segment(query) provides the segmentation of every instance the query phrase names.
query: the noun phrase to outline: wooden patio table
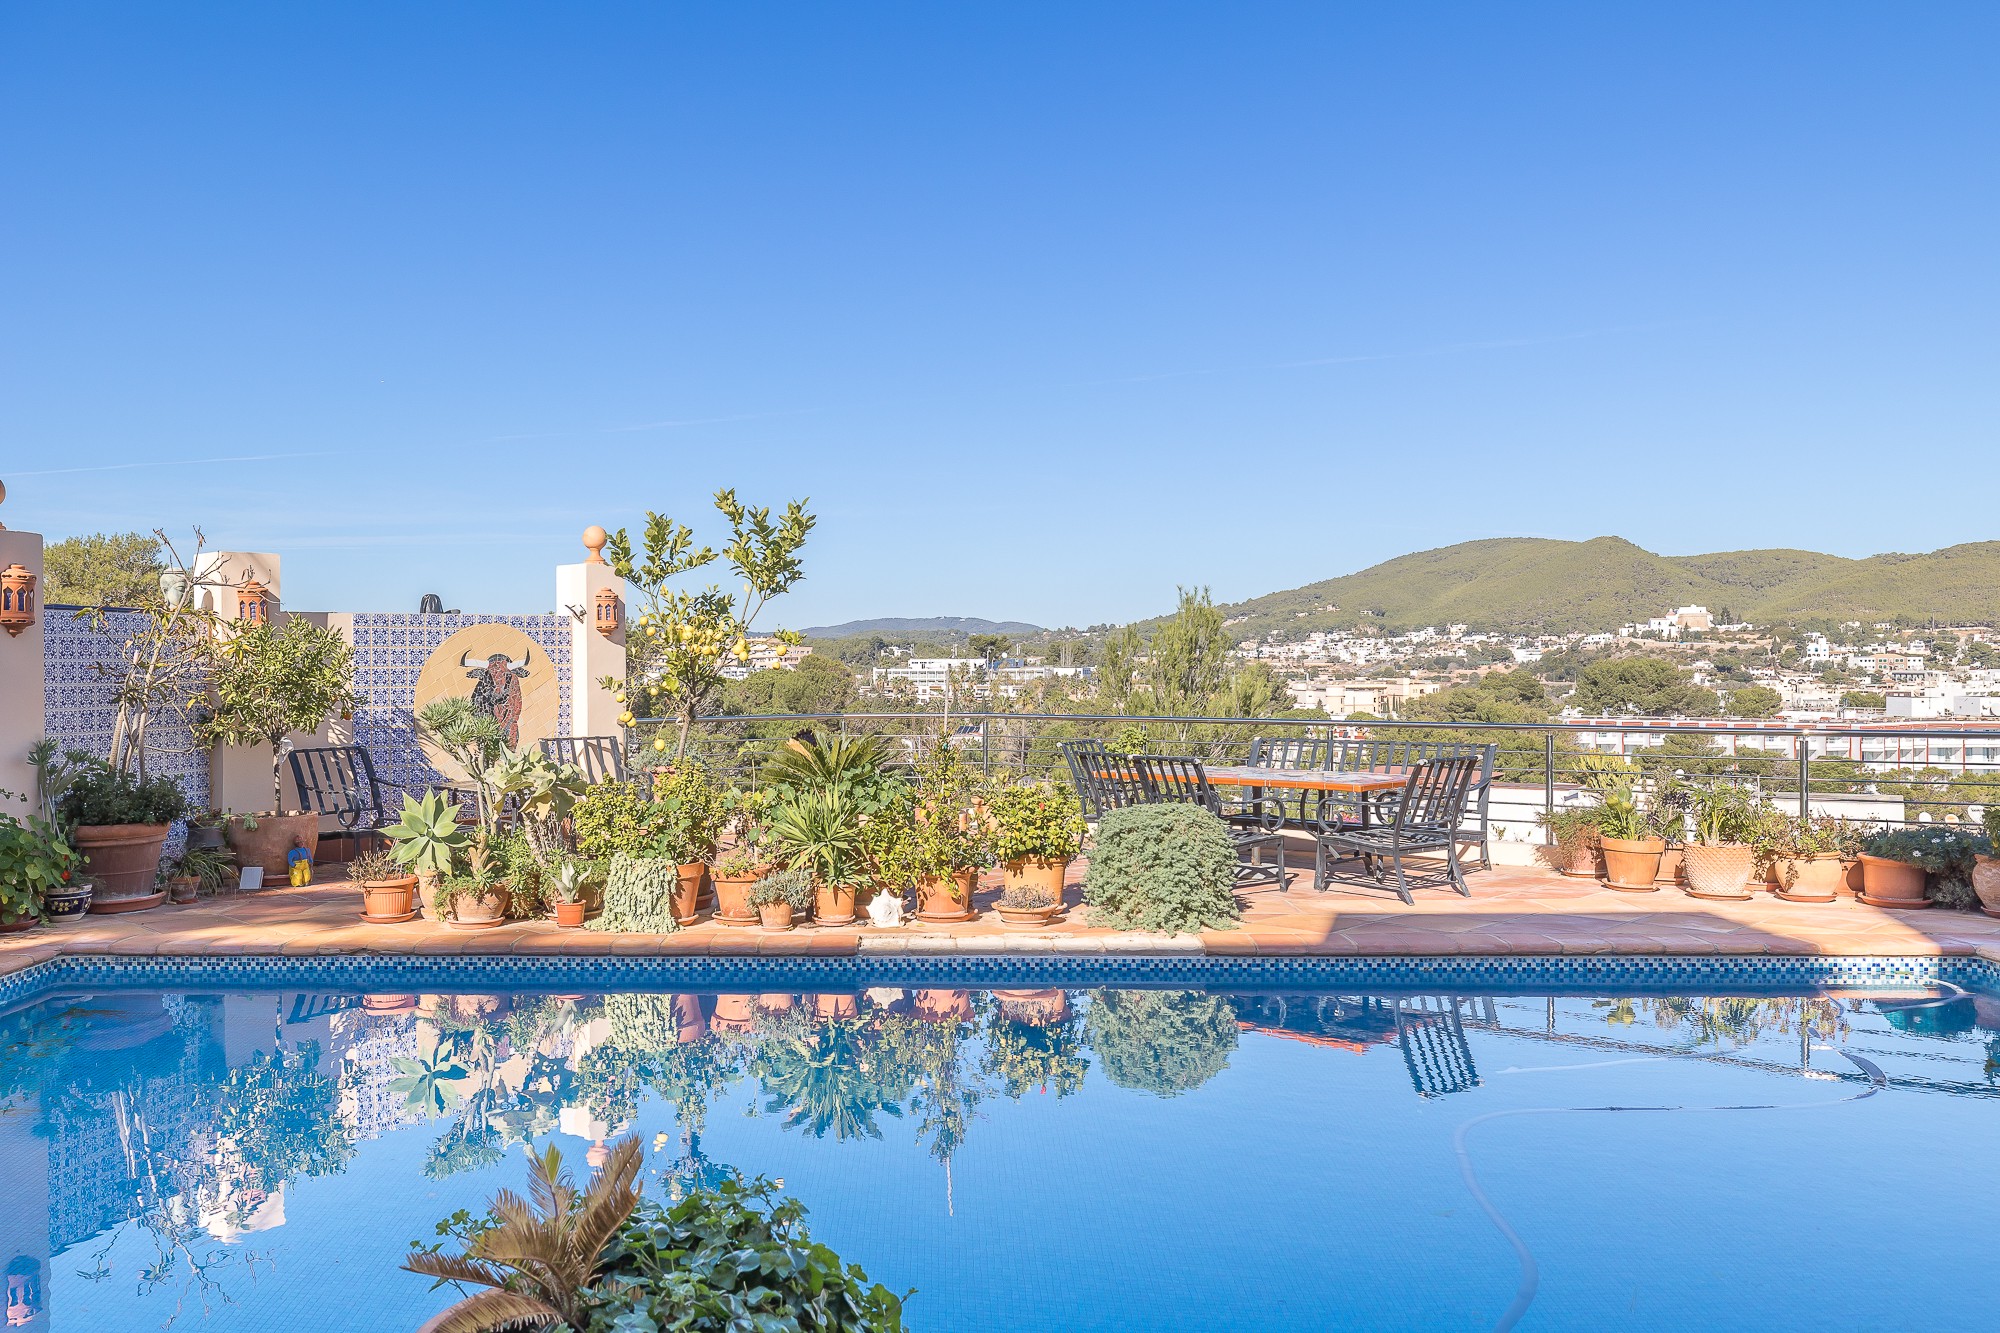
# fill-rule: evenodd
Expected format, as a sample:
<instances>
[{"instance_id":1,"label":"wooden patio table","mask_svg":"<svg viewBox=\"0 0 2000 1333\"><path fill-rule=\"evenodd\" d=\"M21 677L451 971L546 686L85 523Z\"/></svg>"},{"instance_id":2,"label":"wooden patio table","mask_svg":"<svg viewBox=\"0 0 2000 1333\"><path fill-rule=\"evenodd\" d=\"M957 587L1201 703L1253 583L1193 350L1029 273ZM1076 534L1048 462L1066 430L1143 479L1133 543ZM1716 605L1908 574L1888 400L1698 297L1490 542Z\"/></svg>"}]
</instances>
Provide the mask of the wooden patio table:
<instances>
[{"instance_id":1,"label":"wooden patio table","mask_svg":"<svg viewBox=\"0 0 2000 1333\"><path fill-rule=\"evenodd\" d=\"M1401 792L1407 784L1407 776L1363 770L1288 769L1243 765L1239 766L1204 766L1209 783L1250 789L1254 798L1261 798L1264 788L1287 788L1297 790L1350 793L1362 797L1358 802L1361 828L1370 827L1375 796Z\"/></svg>"}]
</instances>

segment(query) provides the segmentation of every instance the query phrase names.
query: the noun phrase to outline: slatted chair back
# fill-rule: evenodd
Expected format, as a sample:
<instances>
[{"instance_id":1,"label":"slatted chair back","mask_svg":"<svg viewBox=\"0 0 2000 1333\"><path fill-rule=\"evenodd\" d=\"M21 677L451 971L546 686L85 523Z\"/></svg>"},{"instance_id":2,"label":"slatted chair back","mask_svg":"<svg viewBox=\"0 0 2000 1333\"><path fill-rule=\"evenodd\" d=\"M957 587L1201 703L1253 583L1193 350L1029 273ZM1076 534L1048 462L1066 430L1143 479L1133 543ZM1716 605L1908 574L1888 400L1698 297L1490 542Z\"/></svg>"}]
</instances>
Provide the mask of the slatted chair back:
<instances>
[{"instance_id":1,"label":"slatted chair back","mask_svg":"<svg viewBox=\"0 0 2000 1333\"><path fill-rule=\"evenodd\" d=\"M293 749L288 761L303 809L319 815L333 818L345 831L377 830L390 821L370 752L362 745Z\"/></svg>"},{"instance_id":2,"label":"slatted chair back","mask_svg":"<svg viewBox=\"0 0 2000 1333\"><path fill-rule=\"evenodd\" d=\"M1327 739L1299 736L1267 737L1253 737L1249 760L1250 766L1292 770L1321 769L1329 766L1326 761L1329 745Z\"/></svg>"},{"instance_id":3,"label":"slatted chair back","mask_svg":"<svg viewBox=\"0 0 2000 1333\"><path fill-rule=\"evenodd\" d=\"M1145 803L1151 797L1131 757L1107 750L1099 741L1062 742L1061 748L1070 767L1074 783L1087 820L1094 823L1111 810Z\"/></svg>"},{"instance_id":4,"label":"slatted chair back","mask_svg":"<svg viewBox=\"0 0 2000 1333\"><path fill-rule=\"evenodd\" d=\"M599 736L543 738L539 743L542 754L552 762L572 765L579 769L591 784L628 781L628 773L622 741L615 735Z\"/></svg>"},{"instance_id":5,"label":"slatted chair back","mask_svg":"<svg viewBox=\"0 0 2000 1333\"><path fill-rule=\"evenodd\" d=\"M1201 763L1191 758L1162 755L1131 755L1130 759L1152 800L1158 802L1187 802L1214 811L1219 803Z\"/></svg>"},{"instance_id":6,"label":"slatted chair back","mask_svg":"<svg viewBox=\"0 0 2000 1333\"><path fill-rule=\"evenodd\" d=\"M1473 756L1424 760L1410 770L1396 814L1395 824L1406 829L1454 831L1458 828L1479 763Z\"/></svg>"}]
</instances>

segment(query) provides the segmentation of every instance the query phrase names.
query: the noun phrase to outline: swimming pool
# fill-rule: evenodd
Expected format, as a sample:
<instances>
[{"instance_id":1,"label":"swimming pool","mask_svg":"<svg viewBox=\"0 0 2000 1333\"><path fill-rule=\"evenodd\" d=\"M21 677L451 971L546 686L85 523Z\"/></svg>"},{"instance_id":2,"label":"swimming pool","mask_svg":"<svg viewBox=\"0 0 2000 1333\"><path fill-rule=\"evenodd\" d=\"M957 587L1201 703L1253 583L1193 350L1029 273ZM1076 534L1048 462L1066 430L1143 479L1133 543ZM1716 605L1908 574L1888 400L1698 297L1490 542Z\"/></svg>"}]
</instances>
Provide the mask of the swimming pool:
<instances>
[{"instance_id":1,"label":"swimming pool","mask_svg":"<svg viewBox=\"0 0 2000 1333\"><path fill-rule=\"evenodd\" d=\"M76 959L0 983L0 1243L12 1323L44 1329L409 1330L451 1298L396 1267L439 1218L524 1180L523 1144L559 1143L575 1159L630 1132L646 1143L646 1191L661 1199L734 1172L772 1176L808 1205L814 1234L910 1300L914 1329L1461 1329L1902 1328L1983 1325L2000 1295L1988 1252L2000 1218L1990 1143L2000 1126L2000 998L1983 964L1928 961L1545 960L1293 962L939 960L712 963L598 960L522 964L427 960L131 964Z\"/></svg>"}]
</instances>

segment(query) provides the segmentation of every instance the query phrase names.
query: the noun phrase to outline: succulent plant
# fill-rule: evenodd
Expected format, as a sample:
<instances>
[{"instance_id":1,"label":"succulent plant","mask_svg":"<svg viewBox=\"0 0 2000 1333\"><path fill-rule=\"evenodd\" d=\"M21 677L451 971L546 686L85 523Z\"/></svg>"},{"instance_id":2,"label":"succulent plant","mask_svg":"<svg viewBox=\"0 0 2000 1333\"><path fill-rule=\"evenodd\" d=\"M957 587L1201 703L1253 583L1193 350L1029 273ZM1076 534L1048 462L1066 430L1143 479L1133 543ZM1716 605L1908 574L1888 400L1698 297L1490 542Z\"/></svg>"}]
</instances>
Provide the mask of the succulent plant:
<instances>
[{"instance_id":1,"label":"succulent plant","mask_svg":"<svg viewBox=\"0 0 2000 1333\"><path fill-rule=\"evenodd\" d=\"M393 855L396 861L418 873L430 873L442 876L451 875L456 858L468 847L467 831L458 823L458 806L433 789L419 801L406 794L399 822L384 829L385 835L395 844Z\"/></svg>"}]
</instances>

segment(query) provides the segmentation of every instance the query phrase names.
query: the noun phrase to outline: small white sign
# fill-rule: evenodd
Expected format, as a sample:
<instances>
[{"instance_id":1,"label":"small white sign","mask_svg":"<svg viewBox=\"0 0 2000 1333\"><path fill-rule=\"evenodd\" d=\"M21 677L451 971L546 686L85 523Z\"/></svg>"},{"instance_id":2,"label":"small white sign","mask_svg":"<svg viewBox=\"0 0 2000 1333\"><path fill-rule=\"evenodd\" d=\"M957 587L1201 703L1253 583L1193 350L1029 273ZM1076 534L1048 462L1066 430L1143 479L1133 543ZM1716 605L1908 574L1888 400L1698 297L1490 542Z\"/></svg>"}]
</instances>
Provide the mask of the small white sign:
<instances>
[{"instance_id":1,"label":"small white sign","mask_svg":"<svg viewBox=\"0 0 2000 1333\"><path fill-rule=\"evenodd\" d=\"M260 865L243 867L240 872L238 891L252 891L259 890L263 887L264 875L264 868Z\"/></svg>"}]
</instances>

